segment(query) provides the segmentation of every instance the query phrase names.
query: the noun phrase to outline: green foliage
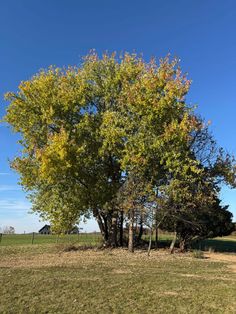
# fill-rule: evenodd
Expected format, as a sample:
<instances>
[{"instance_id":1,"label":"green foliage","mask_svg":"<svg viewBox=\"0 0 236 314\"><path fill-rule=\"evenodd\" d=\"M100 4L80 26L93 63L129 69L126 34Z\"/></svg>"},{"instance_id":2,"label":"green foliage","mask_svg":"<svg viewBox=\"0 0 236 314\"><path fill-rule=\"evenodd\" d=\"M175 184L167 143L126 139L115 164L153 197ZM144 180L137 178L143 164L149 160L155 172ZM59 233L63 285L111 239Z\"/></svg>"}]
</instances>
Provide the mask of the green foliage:
<instances>
[{"instance_id":1,"label":"green foliage","mask_svg":"<svg viewBox=\"0 0 236 314\"><path fill-rule=\"evenodd\" d=\"M163 228L170 231L176 231L180 244L183 250L188 246L189 246L192 240L211 238L213 238L218 236L222 237L231 234L234 229L232 221L232 214L227 210L228 206L221 206L219 199L215 197L214 201L209 202L211 203L199 204L199 209L191 208L183 208L184 206L178 210L169 211L169 214L167 214L161 226Z\"/></svg>"},{"instance_id":2,"label":"green foliage","mask_svg":"<svg viewBox=\"0 0 236 314\"><path fill-rule=\"evenodd\" d=\"M5 98L10 102L5 119L12 127L14 131L20 133L22 150L12 163L12 167L19 173L22 186L28 191L33 205L32 210L40 213L43 218L50 220L56 233L66 231L83 216L89 217L92 213L96 219L104 237L107 241L117 228L121 207L125 204L127 215L130 209L126 206L129 202L136 204L146 190L151 195L157 188L163 196L152 200L165 208L166 202L175 204L175 208L181 206L186 212L193 203L192 210L198 210L199 204L211 202L212 196L217 188L216 178L227 180L231 185L235 184L235 170L232 159L221 151L218 155L214 155L215 160L208 171L195 150L197 141L203 143L203 149L208 138L206 128L200 119L195 116L193 109L184 101L191 82L182 74L177 59L172 60L168 57L161 59L159 64L153 59L148 63L135 54L125 54L118 57L114 54L104 54L101 59L93 52L85 57L80 67L60 69L51 67L47 70L42 70L28 81L21 82L17 93L8 93ZM141 183L131 194L124 191L134 174ZM120 194L123 194L121 203L117 202Z\"/></svg>"}]
</instances>

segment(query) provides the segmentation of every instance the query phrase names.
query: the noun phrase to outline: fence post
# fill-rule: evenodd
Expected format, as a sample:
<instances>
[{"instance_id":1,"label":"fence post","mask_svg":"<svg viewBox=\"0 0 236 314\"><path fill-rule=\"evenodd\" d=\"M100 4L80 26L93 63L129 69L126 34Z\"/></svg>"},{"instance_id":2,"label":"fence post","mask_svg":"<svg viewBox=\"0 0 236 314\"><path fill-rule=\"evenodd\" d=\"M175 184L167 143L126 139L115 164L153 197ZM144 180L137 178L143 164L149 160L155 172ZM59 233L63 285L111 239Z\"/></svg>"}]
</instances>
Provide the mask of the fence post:
<instances>
[{"instance_id":1,"label":"fence post","mask_svg":"<svg viewBox=\"0 0 236 314\"><path fill-rule=\"evenodd\" d=\"M32 239L31 244L35 243L34 242L35 233L33 231L32 235Z\"/></svg>"},{"instance_id":2,"label":"fence post","mask_svg":"<svg viewBox=\"0 0 236 314\"><path fill-rule=\"evenodd\" d=\"M2 235L4 234L0 233L0 244L2 241Z\"/></svg>"}]
</instances>

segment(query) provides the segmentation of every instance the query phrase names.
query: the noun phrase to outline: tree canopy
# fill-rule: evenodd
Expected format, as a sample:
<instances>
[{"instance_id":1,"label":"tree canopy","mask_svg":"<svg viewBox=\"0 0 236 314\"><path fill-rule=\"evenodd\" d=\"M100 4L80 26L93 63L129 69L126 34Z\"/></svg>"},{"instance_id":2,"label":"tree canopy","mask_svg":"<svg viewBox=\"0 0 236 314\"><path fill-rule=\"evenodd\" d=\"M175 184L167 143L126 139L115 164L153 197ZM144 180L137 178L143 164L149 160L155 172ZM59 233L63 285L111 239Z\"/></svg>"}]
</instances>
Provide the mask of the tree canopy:
<instances>
[{"instance_id":1,"label":"tree canopy","mask_svg":"<svg viewBox=\"0 0 236 314\"><path fill-rule=\"evenodd\" d=\"M93 52L84 58L80 66L61 69L52 67L41 71L29 80L21 82L16 93L9 92L5 98L10 102L5 119L12 127L14 131L21 134L22 153L12 161L12 166L20 175L21 184L30 194L33 210L52 222L55 231L62 232L69 229L80 217L93 215L97 220L105 242L110 245L117 245L124 218L130 220L138 202L145 212L145 201L152 196L152 202L157 204L156 208L168 209L168 214L181 210L198 212L207 199L209 204L214 201L222 182L235 186L235 171L234 158L218 148L202 119L196 115L193 108L187 104L185 98L191 83L181 71L178 60L167 57L157 62L153 58L148 62L138 55L126 53L121 56L105 54L100 58Z\"/></svg>"}]
</instances>

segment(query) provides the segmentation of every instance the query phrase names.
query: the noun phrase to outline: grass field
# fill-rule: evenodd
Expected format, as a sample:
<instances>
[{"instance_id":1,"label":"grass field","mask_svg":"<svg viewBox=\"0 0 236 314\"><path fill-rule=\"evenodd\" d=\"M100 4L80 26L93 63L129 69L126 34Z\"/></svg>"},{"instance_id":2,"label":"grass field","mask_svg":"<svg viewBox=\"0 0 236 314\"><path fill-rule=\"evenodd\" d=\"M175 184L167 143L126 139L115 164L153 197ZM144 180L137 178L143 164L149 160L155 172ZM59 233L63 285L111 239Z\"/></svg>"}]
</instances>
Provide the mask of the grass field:
<instances>
[{"instance_id":1,"label":"grass field","mask_svg":"<svg viewBox=\"0 0 236 314\"><path fill-rule=\"evenodd\" d=\"M84 246L97 246L101 244L102 239L100 233L83 233L79 234L65 235L59 237L56 235L46 235L34 234L34 238L32 234L16 234L10 235L4 234L1 239L0 246L13 246L20 245L45 244L58 244L63 243L74 244ZM231 235L231 236L219 238L205 240L198 243L193 244L193 249L198 249L206 251L227 252L236 253L236 235ZM172 235L164 233L159 235L159 247L165 247L169 245L172 239ZM146 236L146 240L149 240L148 236Z\"/></svg>"},{"instance_id":2,"label":"grass field","mask_svg":"<svg viewBox=\"0 0 236 314\"><path fill-rule=\"evenodd\" d=\"M1 239L0 246L8 246L23 245L42 244L46 244L69 243L78 243L90 245L95 245L100 243L101 241L101 235L98 233L83 233L79 234L71 234L59 236L55 235L27 234L3 234Z\"/></svg>"},{"instance_id":3,"label":"grass field","mask_svg":"<svg viewBox=\"0 0 236 314\"><path fill-rule=\"evenodd\" d=\"M236 259L234 254L208 254L206 259L195 259L191 253L170 255L165 250L153 251L148 258L146 251L137 250L133 255L122 249L114 250L92 250L64 252L65 244L37 244L33 245L0 246L0 284L1 290L0 313L111 313L224 313L228 314L235 313L236 305Z\"/></svg>"},{"instance_id":4,"label":"grass field","mask_svg":"<svg viewBox=\"0 0 236 314\"><path fill-rule=\"evenodd\" d=\"M196 243L196 248L200 248L202 250L207 251L211 250L217 252L221 252L236 253L236 237L234 236L229 236L227 237L218 238L203 240L205 241L201 241L200 246L199 244L197 245Z\"/></svg>"},{"instance_id":5,"label":"grass field","mask_svg":"<svg viewBox=\"0 0 236 314\"><path fill-rule=\"evenodd\" d=\"M100 233L89 233L71 234L59 236L55 235L43 235L35 233L36 234L3 234L0 243L1 246L6 246L25 245L38 244L69 243L73 243L85 245L96 245L101 243L102 239ZM162 241L170 241L173 237L169 234L161 234L159 238L161 242ZM148 236L145 237L149 240Z\"/></svg>"}]
</instances>

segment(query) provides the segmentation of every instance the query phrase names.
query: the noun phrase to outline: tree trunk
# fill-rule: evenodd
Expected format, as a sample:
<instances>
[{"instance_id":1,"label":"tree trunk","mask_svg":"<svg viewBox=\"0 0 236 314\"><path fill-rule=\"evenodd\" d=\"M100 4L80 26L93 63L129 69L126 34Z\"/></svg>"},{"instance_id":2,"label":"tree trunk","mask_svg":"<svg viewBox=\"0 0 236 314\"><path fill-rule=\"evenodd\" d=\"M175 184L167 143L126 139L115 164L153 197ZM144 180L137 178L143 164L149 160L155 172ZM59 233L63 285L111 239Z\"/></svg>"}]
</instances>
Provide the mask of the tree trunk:
<instances>
[{"instance_id":1,"label":"tree trunk","mask_svg":"<svg viewBox=\"0 0 236 314\"><path fill-rule=\"evenodd\" d=\"M142 217L139 225L139 227L138 242L140 242L142 238L143 232L143 226Z\"/></svg>"},{"instance_id":2,"label":"tree trunk","mask_svg":"<svg viewBox=\"0 0 236 314\"><path fill-rule=\"evenodd\" d=\"M156 227L155 230L155 247L157 250L158 246L158 227Z\"/></svg>"},{"instance_id":3,"label":"tree trunk","mask_svg":"<svg viewBox=\"0 0 236 314\"><path fill-rule=\"evenodd\" d=\"M112 217L111 222L111 228L109 237L110 239L110 247L116 247L118 246L117 239L117 215L114 217Z\"/></svg>"},{"instance_id":4,"label":"tree trunk","mask_svg":"<svg viewBox=\"0 0 236 314\"><path fill-rule=\"evenodd\" d=\"M97 214L96 219L98 223L99 228L103 238L104 242L106 242L108 238L108 234L107 225L105 222L106 221L103 221L101 216L99 214L98 216Z\"/></svg>"},{"instance_id":5,"label":"tree trunk","mask_svg":"<svg viewBox=\"0 0 236 314\"><path fill-rule=\"evenodd\" d=\"M132 209L130 214L129 231L128 248L128 249L130 252L134 252L134 229L133 231L134 227L134 210Z\"/></svg>"},{"instance_id":6,"label":"tree trunk","mask_svg":"<svg viewBox=\"0 0 236 314\"><path fill-rule=\"evenodd\" d=\"M152 243L152 226L150 229L149 245L148 248L148 256L150 256L150 254Z\"/></svg>"},{"instance_id":7,"label":"tree trunk","mask_svg":"<svg viewBox=\"0 0 236 314\"><path fill-rule=\"evenodd\" d=\"M108 213L105 215L103 215L103 217L105 229L104 243L105 247L116 247L118 246L117 239L117 226L118 220L117 213L114 214Z\"/></svg>"},{"instance_id":8,"label":"tree trunk","mask_svg":"<svg viewBox=\"0 0 236 314\"><path fill-rule=\"evenodd\" d=\"M107 241L108 241L109 237L109 234L108 221L106 217L103 217L104 221L104 232L105 230L104 235L104 240Z\"/></svg>"},{"instance_id":9,"label":"tree trunk","mask_svg":"<svg viewBox=\"0 0 236 314\"><path fill-rule=\"evenodd\" d=\"M177 237L177 233L175 231L174 236L174 237L171 243L170 248L170 253L173 254L176 241Z\"/></svg>"},{"instance_id":10,"label":"tree trunk","mask_svg":"<svg viewBox=\"0 0 236 314\"><path fill-rule=\"evenodd\" d=\"M116 247L118 246L117 239L117 214L114 215L116 216L112 216L108 214L98 214L96 217L103 239L105 247Z\"/></svg>"},{"instance_id":11,"label":"tree trunk","mask_svg":"<svg viewBox=\"0 0 236 314\"><path fill-rule=\"evenodd\" d=\"M156 210L155 219L155 247L157 250L158 246L158 221L157 212Z\"/></svg>"},{"instance_id":12,"label":"tree trunk","mask_svg":"<svg viewBox=\"0 0 236 314\"><path fill-rule=\"evenodd\" d=\"M180 252L182 252L182 254L185 250L186 243L185 239L181 239L179 246L180 248Z\"/></svg>"},{"instance_id":13,"label":"tree trunk","mask_svg":"<svg viewBox=\"0 0 236 314\"><path fill-rule=\"evenodd\" d=\"M120 214L120 219L119 232L120 246L123 247L123 228L124 214L122 210Z\"/></svg>"}]
</instances>

